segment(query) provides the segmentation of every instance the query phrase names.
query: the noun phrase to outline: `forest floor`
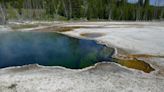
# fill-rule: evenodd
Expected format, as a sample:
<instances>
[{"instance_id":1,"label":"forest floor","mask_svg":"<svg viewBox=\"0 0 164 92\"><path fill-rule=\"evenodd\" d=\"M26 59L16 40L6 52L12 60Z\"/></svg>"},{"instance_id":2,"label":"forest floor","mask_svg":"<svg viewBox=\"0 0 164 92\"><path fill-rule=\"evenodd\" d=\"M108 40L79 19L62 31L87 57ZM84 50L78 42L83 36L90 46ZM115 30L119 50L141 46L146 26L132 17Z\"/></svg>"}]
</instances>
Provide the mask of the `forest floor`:
<instances>
[{"instance_id":1,"label":"forest floor","mask_svg":"<svg viewBox=\"0 0 164 92\"><path fill-rule=\"evenodd\" d=\"M101 44L104 44L108 46L116 48L116 52L114 57L119 58L125 60L142 60L150 65L156 70L149 73L146 73L142 71L130 68L125 67L115 63L99 63L94 66L79 70L73 70L55 66L53 67L45 67L37 65L32 65L16 67L1 69L0 72L0 92L92 92L90 91L97 92L163 92L164 80L164 40L163 42L164 36L164 22L54 22L52 23L31 23L36 25L34 26L24 26L24 28L14 26L14 28L6 27L1 29L5 30L5 29L25 31L56 31L60 33L74 37L86 39L94 40ZM19 23L15 25L20 25Z\"/></svg>"}]
</instances>

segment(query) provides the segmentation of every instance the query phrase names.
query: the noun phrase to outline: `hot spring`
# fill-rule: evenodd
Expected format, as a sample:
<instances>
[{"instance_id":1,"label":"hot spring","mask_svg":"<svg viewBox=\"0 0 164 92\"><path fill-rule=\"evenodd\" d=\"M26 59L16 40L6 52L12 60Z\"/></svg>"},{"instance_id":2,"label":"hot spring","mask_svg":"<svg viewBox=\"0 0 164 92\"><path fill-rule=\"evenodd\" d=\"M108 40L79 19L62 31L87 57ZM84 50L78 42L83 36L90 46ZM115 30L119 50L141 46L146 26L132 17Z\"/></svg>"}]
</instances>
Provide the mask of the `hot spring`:
<instances>
[{"instance_id":1,"label":"hot spring","mask_svg":"<svg viewBox=\"0 0 164 92\"><path fill-rule=\"evenodd\" d=\"M114 49L103 45L97 44L94 40L77 39L53 32L1 32L0 35L0 68L2 68L14 66L20 66L30 64L37 64L47 66L62 66L68 68L75 69L79 69L87 67L93 65L98 62L105 61L111 61L112 59L111 55L112 56L114 52Z\"/></svg>"}]
</instances>

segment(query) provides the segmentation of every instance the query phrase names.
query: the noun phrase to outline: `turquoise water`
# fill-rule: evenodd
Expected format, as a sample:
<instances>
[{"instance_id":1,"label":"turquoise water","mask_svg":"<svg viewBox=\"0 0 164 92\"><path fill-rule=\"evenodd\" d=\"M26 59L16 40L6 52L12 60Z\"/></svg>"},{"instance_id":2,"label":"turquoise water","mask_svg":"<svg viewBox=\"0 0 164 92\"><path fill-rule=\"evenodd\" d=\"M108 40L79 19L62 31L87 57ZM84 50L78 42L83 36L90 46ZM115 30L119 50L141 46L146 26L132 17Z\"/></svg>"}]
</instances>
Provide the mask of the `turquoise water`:
<instances>
[{"instance_id":1,"label":"turquoise water","mask_svg":"<svg viewBox=\"0 0 164 92\"><path fill-rule=\"evenodd\" d=\"M97 44L95 41L82 39L78 39L59 34L52 32L5 32L1 32L0 35L0 68L8 67L13 66L17 66L31 64L38 64L46 66L61 66L73 69L79 69L90 66L98 62L105 61L110 61L114 52L114 49L112 48L107 47L103 45Z\"/></svg>"}]
</instances>

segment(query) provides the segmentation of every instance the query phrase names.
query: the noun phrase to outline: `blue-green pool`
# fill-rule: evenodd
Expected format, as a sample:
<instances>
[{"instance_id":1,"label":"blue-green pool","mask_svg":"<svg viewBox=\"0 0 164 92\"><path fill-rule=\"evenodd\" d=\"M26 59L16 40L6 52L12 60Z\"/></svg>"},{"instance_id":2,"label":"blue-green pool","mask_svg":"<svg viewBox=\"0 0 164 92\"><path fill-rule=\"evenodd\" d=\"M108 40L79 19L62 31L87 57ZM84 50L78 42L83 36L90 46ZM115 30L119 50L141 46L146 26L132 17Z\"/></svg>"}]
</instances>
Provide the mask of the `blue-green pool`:
<instances>
[{"instance_id":1,"label":"blue-green pool","mask_svg":"<svg viewBox=\"0 0 164 92\"><path fill-rule=\"evenodd\" d=\"M78 39L70 37L53 32L1 32L0 35L0 68L2 68L14 66L18 66L30 64L38 64L46 66L61 66L73 69L79 69L87 67L93 65L98 62L105 61L110 61L114 52L114 49L103 45L97 44L95 41L82 39Z\"/></svg>"}]
</instances>

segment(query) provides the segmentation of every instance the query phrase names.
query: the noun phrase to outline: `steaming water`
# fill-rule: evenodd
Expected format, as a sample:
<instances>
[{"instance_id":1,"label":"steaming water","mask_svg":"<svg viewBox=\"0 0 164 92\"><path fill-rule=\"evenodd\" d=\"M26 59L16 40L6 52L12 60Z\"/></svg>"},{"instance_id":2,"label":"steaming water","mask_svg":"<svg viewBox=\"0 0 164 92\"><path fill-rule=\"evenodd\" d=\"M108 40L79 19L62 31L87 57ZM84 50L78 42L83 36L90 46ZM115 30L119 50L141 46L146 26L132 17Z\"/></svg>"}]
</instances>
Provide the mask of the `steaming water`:
<instances>
[{"instance_id":1,"label":"steaming water","mask_svg":"<svg viewBox=\"0 0 164 92\"><path fill-rule=\"evenodd\" d=\"M13 66L17 66L29 64L38 64L48 66L61 66L69 68L76 69L83 68L94 64L100 61L110 61L112 56L114 52L114 49L98 44L94 41L90 40L78 39L73 38L63 35L52 32L1 32L0 35L0 68L8 67Z\"/></svg>"},{"instance_id":2,"label":"steaming water","mask_svg":"<svg viewBox=\"0 0 164 92\"><path fill-rule=\"evenodd\" d=\"M0 24L0 30L1 34L3 32L13 31L12 30L10 27L6 26L1 26Z\"/></svg>"}]
</instances>

